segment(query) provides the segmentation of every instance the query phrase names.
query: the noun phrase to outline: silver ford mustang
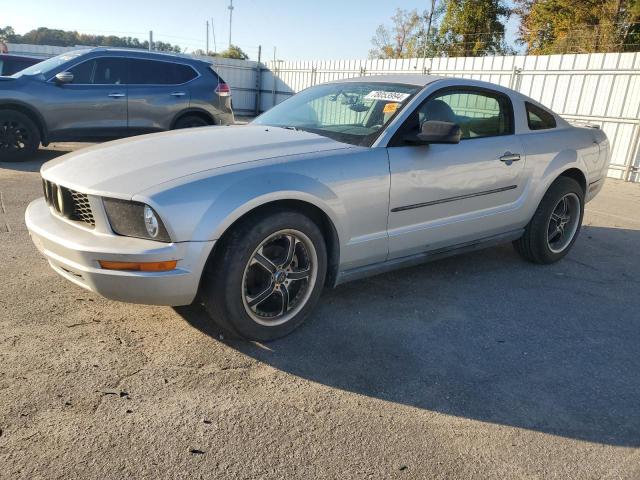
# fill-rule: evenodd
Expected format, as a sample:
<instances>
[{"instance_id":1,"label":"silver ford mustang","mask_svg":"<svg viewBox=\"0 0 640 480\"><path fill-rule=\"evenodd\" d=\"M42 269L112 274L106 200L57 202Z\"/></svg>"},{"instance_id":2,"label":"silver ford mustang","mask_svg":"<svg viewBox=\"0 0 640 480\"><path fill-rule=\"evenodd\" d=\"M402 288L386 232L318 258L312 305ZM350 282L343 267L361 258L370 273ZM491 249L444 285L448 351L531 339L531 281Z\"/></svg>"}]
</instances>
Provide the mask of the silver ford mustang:
<instances>
[{"instance_id":1,"label":"silver ford mustang","mask_svg":"<svg viewBox=\"0 0 640 480\"><path fill-rule=\"evenodd\" d=\"M403 75L351 79L311 87L277 106L246 126L211 127L149 135L103 144L61 157L42 166L44 197L29 204L25 220L35 244L59 274L74 283L109 298L129 302L177 306L199 301L222 328L250 339L271 340L290 333L309 315L325 287L500 242L513 242L517 251L528 261L545 264L558 261L571 249L581 227L584 205L602 189L609 160L610 144L598 128L574 126L528 97L494 84L462 79Z\"/></svg>"}]
</instances>

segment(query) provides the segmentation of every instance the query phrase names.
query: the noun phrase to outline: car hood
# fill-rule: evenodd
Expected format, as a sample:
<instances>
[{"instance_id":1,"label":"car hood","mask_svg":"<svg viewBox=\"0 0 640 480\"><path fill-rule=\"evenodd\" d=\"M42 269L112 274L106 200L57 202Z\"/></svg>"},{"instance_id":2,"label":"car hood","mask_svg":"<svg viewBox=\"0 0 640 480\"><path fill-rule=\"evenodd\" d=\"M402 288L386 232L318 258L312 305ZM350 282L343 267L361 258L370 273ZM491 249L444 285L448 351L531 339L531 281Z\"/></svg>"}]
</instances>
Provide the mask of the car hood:
<instances>
[{"instance_id":1,"label":"car hood","mask_svg":"<svg viewBox=\"0 0 640 480\"><path fill-rule=\"evenodd\" d=\"M274 127L246 125L247 126L206 127L147 135L120 140L90 147L63 156L44 164L41 171L44 178L72 189L91 194L129 198L137 193L159 184L185 176L217 168L262 160L308 153L350 148L351 146L316 134Z\"/></svg>"}]
</instances>

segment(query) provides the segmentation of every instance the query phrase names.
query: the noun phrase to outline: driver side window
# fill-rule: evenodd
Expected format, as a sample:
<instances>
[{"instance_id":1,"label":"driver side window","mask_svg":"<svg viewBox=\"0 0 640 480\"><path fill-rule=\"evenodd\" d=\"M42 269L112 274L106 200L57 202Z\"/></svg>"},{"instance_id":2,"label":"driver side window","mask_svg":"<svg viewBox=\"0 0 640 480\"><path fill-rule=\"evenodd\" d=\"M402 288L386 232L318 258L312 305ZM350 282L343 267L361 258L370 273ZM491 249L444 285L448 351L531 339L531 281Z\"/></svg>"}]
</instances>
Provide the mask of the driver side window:
<instances>
[{"instance_id":1,"label":"driver side window","mask_svg":"<svg viewBox=\"0 0 640 480\"><path fill-rule=\"evenodd\" d=\"M126 59L122 58L107 57L103 58L97 58L86 61L75 66L69 70L74 76L72 84L87 85L119 85L124 84L127 70L126 63Z\"/></svg>"},{"instance_id":2,"label":"driver side window","mask_svg":"<svg viewBox=\"0 0 640 480\"><path fill-rule=\"evenodd\" d=\"M454 123L460 126L462 133L462 139L468 139L513 134L513 116L511 102L506 96L497 92L471 89L447 89L441 93L437 93L421 105L418 109L418 128L426 121L433 120ZM415 114L413 119L415 123Z\"/></svg>"}]
</instances>

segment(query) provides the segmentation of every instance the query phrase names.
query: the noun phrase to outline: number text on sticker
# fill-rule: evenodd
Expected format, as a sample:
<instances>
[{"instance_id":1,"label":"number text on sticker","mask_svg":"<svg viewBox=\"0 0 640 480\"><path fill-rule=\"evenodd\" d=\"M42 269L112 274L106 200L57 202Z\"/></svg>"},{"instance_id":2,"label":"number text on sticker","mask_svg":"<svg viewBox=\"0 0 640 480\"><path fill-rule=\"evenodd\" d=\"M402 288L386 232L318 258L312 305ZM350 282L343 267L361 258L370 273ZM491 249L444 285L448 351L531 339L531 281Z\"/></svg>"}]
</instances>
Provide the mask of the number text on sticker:
<instances>
[{"instance_id":1,"label":"number text on sticker","mask_svg":"<svg viewBox=\"0 0 640 480\"><path fill-rule=\"evenodd\" d=\"M407 99L410 95L406 93L395 92L381 91L373 91L364 97L364 98L368 100L377 100L388 101L401 102Z\"/></svg>"}]
</instances>

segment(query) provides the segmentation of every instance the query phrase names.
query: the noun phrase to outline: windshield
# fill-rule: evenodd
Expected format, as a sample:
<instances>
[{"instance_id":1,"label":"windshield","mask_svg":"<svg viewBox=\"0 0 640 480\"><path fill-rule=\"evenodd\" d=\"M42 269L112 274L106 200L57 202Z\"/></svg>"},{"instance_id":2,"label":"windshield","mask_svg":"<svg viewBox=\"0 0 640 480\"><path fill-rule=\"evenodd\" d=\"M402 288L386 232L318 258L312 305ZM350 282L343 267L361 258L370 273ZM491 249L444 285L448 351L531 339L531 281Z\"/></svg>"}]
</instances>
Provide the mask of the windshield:
<instances>
[{"instance_id":1,"label":"windshield","mask_svg":"<svg viewBox=\"0 0 640 480\"><path fill-rule=\"evenodd\" d=\"M86 50L69 51L57 56L48 59L42 62L38 63L16 73L12 77L16 78L25 75L35 75L46 74L64 63L77 58L89 52L87 48Z\"/></svg>"},{"instance_id":2,"label":"windshield","mask_svg":"<svg viewBox=\"0 0 640 480\"><path fill-rule=\"evenodd\" d=\"M370 146L388 123L406 104L412 96L420 90L419 86L392 83L366 82L362 81L326 84L309 88L297 94L264 113L253 122L255 124L303 130L325 136L339 141L356 145Z\"/></svg>"}]
</instances>

